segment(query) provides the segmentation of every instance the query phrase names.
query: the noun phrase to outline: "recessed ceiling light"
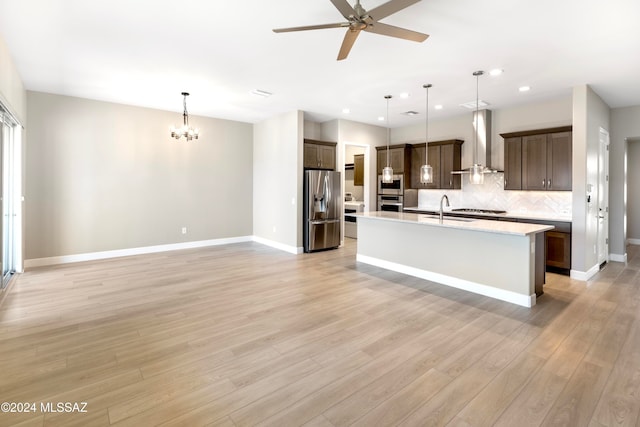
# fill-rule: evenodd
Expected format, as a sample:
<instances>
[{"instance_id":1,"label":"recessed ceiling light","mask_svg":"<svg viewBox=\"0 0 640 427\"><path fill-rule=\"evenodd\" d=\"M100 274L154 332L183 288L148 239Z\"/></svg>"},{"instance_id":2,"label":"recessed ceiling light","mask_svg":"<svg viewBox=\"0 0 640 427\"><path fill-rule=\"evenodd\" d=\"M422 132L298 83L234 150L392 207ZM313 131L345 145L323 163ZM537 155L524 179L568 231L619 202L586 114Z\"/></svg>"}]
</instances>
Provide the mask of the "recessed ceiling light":
<instances>
[{"instance_id":1,"label":"recessed ceiling light","mask_svg":"<svg viewBox=\"0 0 640 427\"><path fill-rule=\"evenodd\" d=\"M488 73L492 76L498 76L500 75L505 71L497 68L492 70Z\"/></svg>"},{"instance_id":2,"label":"recessed ceiling light","mask_svg":"<svg viewBox=\"0 0 640 427\"><path fill-rule=\"evenodd\" d=\"M251 94L262 97L266 98L272 95L273 94L269 92L264 90L258 89L254 89L256 90L251 91Z\"/></svg>"},{"instance_id":3,"label":"recessed ceiling light","mask_svg":"<svg viewBox=\"0 0 640 427\"><path fill-rule=\"evenodd\" d=\"M443 105L437 104L439 105L435 105L434 107L436 110L440 110L443 109Z\"/></svg>"},{"instance_id":4,"label":"recessed ceiling light","mask_svg":"<svg viewBox=\"0 0 640 427\"><path fill-rule=\"evenodd\" d=\"M342 112L345 114L349 114L350 113L350 109L348 108L343 108Z\"/></svg>"},{"instance_id":5,"label":"recessed ceiling light","mask_svg":"<svg viewBox=\"0 0 640 427\"><path fill-rule=\"evenodd\" d=\"M526 92L530 90L531 89L530 86L522 86L517 89L521 92Z\"/></svg>"},{"instance_id":6,"label":"recessed ceiling light","mask_svg":"<svg viewBox=\"0 0 640 427\"><path fill-rule=\"evenodd\" d=\"M385 119L385 117L383 116L379 116L378 119L380 121L384 121Z\"/></svg>"},{"instance_id":7,"label":"recessed ceiling light","mask_svg":"<svg viewBox=\"0 0 640 427\"><path fill-rule=\"evenodd\" d=\"M409 97L410 96L409 93L405 92L404 92L399 95L401 99L402 98L405 99Z\"/></svg>"}]
</instances>

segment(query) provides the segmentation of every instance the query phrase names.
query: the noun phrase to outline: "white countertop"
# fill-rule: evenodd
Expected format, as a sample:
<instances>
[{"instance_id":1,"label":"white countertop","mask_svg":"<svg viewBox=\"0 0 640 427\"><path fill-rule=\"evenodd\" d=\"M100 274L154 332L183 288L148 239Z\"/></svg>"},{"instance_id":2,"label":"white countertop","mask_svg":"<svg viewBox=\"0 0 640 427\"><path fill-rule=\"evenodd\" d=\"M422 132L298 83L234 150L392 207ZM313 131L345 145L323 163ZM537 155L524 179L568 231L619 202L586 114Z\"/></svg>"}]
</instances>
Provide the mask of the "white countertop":
<instances>
[{"instance_id":1,"label":"white countertop","mask_svg":"<svg viewBox=\"0 0 640 427\"><path fill-rule=\"evenodd\" d=\"M509 211L504 214L499 214L467 213L470 215L485 216L493 218L510 218L523 219L540 220L564 222L571 222L572 218L570 214L563 214L544 212L535 212L529 211L525 212L513 211ZM437 205L432 207L405 207L405 211L429 211L438 212L440 208ZM452 208L448 207L443 210L446 213L451 213L460 215L464 215L466 213L460 212L452 212Z\"/></svg>"},{"instance_id":2,"label":"white countertop","mask_svg":"<svg viewBox=\"0 0 640 427\"><path fill-rule=\"evenodd\" d=\"M364 205L364 201L345 201L344 204L345 207L350 207L357 208Z\"/></svg>"},{"instance_id":3,"label":"white countertop","mask_svg":"<svg viewBox=\"0 0 640 427\"><path fill-rule=\"evenodd\" d=\"M442 224L439 223L439 219L424 214L403 212L403 213L379 211L367 212L357 214L358 217L387 221L391 221L421 224L432 226L444 227L469 230L492 233L519 235L525 236L551 230L552 226L514 222L476 219L459 219L445 218Z\"/></svg>"}]
</instances>

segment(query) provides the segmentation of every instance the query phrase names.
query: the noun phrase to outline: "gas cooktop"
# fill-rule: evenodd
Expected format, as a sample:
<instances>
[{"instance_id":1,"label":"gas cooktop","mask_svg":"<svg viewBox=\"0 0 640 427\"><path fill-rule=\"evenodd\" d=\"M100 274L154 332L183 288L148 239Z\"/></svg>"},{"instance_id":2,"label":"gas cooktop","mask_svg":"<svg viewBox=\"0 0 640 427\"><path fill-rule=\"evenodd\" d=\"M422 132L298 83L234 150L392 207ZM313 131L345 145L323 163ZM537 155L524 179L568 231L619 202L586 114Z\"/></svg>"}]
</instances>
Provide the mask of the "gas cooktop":
<instances>
[{"instance_id":1,"label":"gas cooktop","mask_svg":"<svg viewBox=\"0 0 640 427\"><path fill-rule=\"evenodd\" d=\"M453 209L450 211L454 212L469 213L492 214L504 214L507 212L503 210L478 209L472 208L458 208L457 209Z\"/></svg>"}]
</instances>

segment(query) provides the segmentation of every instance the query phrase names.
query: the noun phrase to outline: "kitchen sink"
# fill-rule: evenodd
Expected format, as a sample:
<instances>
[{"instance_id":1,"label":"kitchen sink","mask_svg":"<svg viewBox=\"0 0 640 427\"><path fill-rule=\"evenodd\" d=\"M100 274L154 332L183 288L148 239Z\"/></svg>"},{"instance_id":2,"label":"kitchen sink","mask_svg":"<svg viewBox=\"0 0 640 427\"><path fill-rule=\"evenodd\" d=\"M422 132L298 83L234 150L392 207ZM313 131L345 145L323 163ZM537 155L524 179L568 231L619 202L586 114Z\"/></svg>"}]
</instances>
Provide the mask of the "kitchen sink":
<instances>
[{"instance_id":1,"label":"kitchen sink","mask_svg":"<svg viewBox=\"0 0 640 427\"><path fill-rule=\"evenodd\" d=\"M475 219L464 218L460 218L448 216L444 215L443 220L451 221L466 222L473 222L474 220ZM438 219L439 221L439 216L437 215L424 215L423 218L432 219Z\"/></svg>"}]
</instances>

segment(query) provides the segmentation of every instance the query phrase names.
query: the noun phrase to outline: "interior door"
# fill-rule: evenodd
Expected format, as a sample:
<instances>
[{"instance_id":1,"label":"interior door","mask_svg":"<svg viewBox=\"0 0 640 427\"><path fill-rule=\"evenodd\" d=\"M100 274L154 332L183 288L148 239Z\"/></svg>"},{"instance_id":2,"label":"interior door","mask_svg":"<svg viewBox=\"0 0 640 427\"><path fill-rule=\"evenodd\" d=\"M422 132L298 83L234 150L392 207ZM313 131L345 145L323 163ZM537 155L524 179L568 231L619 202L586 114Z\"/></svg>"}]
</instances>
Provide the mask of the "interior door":
<instances>
[{"instance_id":1,"label":"interior door","mask_svg":"<svg viewBox=\"0 0 640 427\"><path fill-rule=\"evenodd\" d=\"M600 127L599 140L598 173L598 241L597 245L598 259L600 266L608 261L609 248L608 247L608 207L609 173L608 169L609 165L609 160L608 153L609 147L609 133L604 129Z\"/></svg>"}]
</instances>

